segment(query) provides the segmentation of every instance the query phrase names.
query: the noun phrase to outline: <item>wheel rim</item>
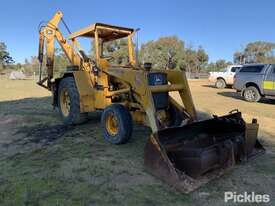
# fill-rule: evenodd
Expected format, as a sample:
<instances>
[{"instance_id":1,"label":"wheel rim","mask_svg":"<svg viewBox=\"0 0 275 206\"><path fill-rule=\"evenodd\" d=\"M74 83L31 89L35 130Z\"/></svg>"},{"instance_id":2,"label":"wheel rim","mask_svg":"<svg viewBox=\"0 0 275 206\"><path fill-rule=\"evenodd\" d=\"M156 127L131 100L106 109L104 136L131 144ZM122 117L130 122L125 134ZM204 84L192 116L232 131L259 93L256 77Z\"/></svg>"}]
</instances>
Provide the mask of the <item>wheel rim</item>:
<instances>
[{"instance_id":1,"label":"wheel rim","mask_svg":"<svg viewBox=\"0 0 275 206\"><path fill-rule=\"evenodd\" d=\"M250 101L255 99L256 95L254 91L252 90L247 90L245 93L245 95L246 99L250 100Z\"/></svg>"},{"instance_id":2,"label":"wheel rim","mask_svg":"<svg viewBox=\"0 0 275 206\"><path fill-rule=\"evenodd\" d=\"M70 99L69 95L68 90L64 88L61 92L60 95L60 105L62 113L66 118L69 114L70 110Z\"/></svg>"},{"instance_id":3,"label":"wheel rim","mask_svg":"<svg viewBox=\"0 0 275 206\"><path fill-rule=\"evenodd\" d=\"M217 87L219 88L223 87L223 82L219 80L217 83Z\"/></svg>"},{"instance_id":4,"label":"wheel rim","mask_svg":"<svg viewBox=\"0 0 275 206\"><path fill-rule=\"evenodd\" d=\"M107 130L110 135L115 136L118 132L118 121L114 114L112 113L111 113L107 116L106 123L106 128Z\"/></svg>"}]
</instances>

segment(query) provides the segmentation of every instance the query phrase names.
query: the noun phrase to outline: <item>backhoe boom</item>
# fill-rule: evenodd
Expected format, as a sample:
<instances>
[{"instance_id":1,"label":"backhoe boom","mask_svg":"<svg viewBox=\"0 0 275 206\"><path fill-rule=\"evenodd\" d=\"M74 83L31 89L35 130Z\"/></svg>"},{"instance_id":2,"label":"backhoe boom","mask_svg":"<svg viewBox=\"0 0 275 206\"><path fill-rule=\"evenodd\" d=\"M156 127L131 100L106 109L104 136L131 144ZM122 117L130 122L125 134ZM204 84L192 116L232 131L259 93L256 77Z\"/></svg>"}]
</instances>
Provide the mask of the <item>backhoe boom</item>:
<instances>
[{"instance_id":1,"label":"backhoe boom","mask_svg":"<svg viewBox=\"0 0 275 206\"><path fill-rule=\"evenodd\" d=\"M47 77L41 81L41 78L37 84L42 85L44 81L48 80L47 88L51 91L51 82L53 79L54 65L55 43L55 39L58 43L65 54L71 65L76 66L81 70L89 71L90 67L89 67L88 63L84 62L82 57L77 49L81 49L79 44L76 39L68 40L64 38L61 32L58 28L58 25L63 16L62 12L58 11L54 16L48 23L48 24L40 29L39 34L39 50L38 59L41 65L43 64L44 52L44 44L46 48L46 57ZM40 74L41 76L41 71Z\"/></svg>"}]
</instances>

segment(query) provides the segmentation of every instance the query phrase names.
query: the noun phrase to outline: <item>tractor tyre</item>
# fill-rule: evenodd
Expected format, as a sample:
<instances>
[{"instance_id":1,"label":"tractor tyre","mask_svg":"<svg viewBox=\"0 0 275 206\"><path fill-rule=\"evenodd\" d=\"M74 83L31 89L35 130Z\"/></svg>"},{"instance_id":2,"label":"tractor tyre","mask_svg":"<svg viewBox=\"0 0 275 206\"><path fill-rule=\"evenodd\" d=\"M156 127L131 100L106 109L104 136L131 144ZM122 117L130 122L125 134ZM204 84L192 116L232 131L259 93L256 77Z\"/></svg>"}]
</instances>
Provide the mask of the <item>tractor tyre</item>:
<instances>
[{"instance_id":1,"label":"tractor tyre","mask_svg":"<svg viewBox=\"0 0 275 206\"><path fill-rule=\"evenodd\" d=\"M80 113L80 100L79 93L76 86L75 81L73 77L65 77L67 78L62 79L59 85L58 90L58 107L61 118L62 118L65 125L71 125L80 124L84 122L88 119L88 113Z\"/></svg>"},{"instance_id":2,"label":"tractor tyre","mask_svg":"<svg viewBox=\"0 0 275 206\"><path fill-rule=\"evenodd\" d=\"M120 104L112 104L105 108L101 117L101 123L103 127L103 133L104 139L113 144L122 144L127 142L130 138L132 134L133 125L132 121L132 117L128 109L124 106Z\"/></svg>"},{"instance_id":3,"label":"tractor tyre","mask_svg":"<svg viewBox=\"0 0 275 206\"><path fill-rule=\"evenodd\" d=\"M222 79L217 79L216 84L215 82L215 87L219 89L224 89L226 86L226 82Z\"/></svg>"},{"instance_id":4,"label":"tractor tyre","mask_svg":"<svg viewBox=\"0 0 275 206\"><path fill-rule=\"evenodd\" d=\"M246 101L251 102L258 102L261 98L261 96L257 88L253 86L248 86L250 87L245 88L243 92L243 96Z\"/></svg>"}]
</instances>

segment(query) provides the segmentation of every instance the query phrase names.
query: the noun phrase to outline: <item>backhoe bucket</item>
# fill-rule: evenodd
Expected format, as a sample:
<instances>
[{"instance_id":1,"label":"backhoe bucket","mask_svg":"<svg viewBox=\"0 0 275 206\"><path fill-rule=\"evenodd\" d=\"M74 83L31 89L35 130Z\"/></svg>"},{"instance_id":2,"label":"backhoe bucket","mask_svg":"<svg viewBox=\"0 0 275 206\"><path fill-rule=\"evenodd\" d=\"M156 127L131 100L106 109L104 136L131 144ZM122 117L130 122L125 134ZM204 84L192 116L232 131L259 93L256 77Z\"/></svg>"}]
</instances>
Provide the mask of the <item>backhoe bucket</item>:
<instances>
[{"instance_id":1,"label":"backhoe bucket","mask_svg":"<svg viewBox=\"0 0 275 206\"><path fill-rule=\"evenodd\" d=\"M150 136L145 148L145 167L150 173L171 185L181 192L188 193L194 190L213 179L219 177L228 169L234 165L241 162L245 162L249 159L265 151L263 147L257 139L258 127L257 120L253 119L252 123L246 123L243 119L240 112L236 112L228 115L207 120L189 124L184 126L164 129Z\"/></svg>"}]
</instances>

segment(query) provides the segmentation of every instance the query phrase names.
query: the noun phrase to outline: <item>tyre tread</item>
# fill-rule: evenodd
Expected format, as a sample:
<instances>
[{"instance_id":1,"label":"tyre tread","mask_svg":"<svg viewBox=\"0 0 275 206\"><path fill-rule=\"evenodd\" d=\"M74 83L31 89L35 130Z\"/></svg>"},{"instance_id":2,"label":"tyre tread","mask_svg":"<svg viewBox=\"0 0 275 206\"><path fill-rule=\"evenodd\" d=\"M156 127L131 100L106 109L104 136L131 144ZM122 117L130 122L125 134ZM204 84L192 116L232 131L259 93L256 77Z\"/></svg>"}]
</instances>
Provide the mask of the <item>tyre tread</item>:
<instances>
[{"instance_id":1,"label":"tyre tread","mask_svg":"<svg viewBox=\"0 0 275 206\"><path fill-rule=\"evenodd\" d=\"M80 100L79 93L76 86L75 81L73 77L67 77L63 79L62 79L59 85L58 97L58 101L60 99L59 95L62 88L67 87L69 94L72 107L70 109L70 113L68 117L64 117L60 108L59 101L58 102L59 112L61 116L63 119L64 124L69 125L81 124L87 120L87 113L81 113L80 110Z\"/></svg>"},{"instance_id":2,"label":"tyre tread","mask_svg":"<svg viewBox=\"0 0 275 206\"><path fill-rule=\"evenodd\" d=\"M123 144L129 141L130 138L132 134L132 130L133 126L132 119L131 115L128 109L124 106L120 104L112 104L105 108L101 118L101 123L103 127L104 133L103 131L104 139L114 144ZM119 128L119 133L117 134L116 141L114 141L112 136L108 133L106 128L105 125L106 118L109 112L113 112L119 119L119 120L121 124Z\"/></svg>"}]
</instances>

